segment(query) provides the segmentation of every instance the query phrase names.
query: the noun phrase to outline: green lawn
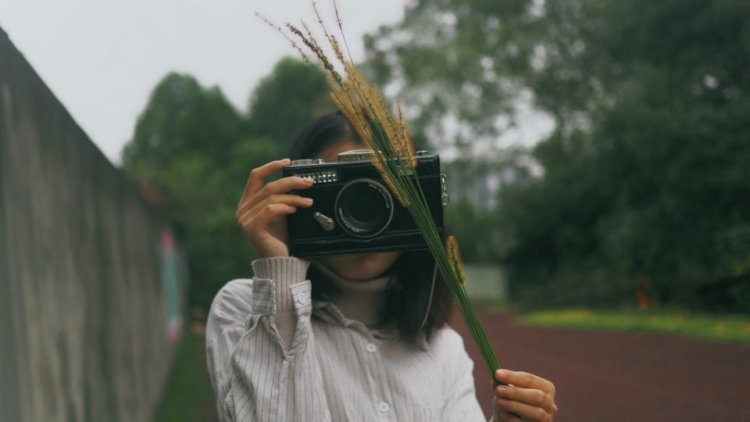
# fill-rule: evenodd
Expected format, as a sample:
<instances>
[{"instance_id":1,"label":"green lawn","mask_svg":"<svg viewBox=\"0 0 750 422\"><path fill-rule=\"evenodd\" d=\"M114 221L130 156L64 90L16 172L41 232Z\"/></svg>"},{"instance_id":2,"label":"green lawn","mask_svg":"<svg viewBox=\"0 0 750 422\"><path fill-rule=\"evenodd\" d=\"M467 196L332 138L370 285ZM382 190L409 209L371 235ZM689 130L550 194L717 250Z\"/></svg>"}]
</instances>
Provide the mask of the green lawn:
<instances>
[{"instance_id":1,"label":"green lawn","mask_svg":"<svg viewBox=\"0 0 750 422\"><path fill-rule=\"evenodd\" d=\"M585 329L622 331L643 331L676 334L695 339L730 342L750 345L750 316L720 316L675 312L627 311L596 311L585 309L573 309L571 310L555 310L535 312L524 315L519 319L523 324L532 325L565 327Z\"/></svg>"},{"instance_id":2,"label":"green lawn","mask_svg":"<svg viewBox=\"0 0 750 422\"><path fill-rule=\"evenodd\" d=\"M208 377L205 359L204 337L187 329L174 357L173 365L161 400L154 417L154 422L209 422L218 420L215 410L214 394Z\"/></svg>"}]
</instances>

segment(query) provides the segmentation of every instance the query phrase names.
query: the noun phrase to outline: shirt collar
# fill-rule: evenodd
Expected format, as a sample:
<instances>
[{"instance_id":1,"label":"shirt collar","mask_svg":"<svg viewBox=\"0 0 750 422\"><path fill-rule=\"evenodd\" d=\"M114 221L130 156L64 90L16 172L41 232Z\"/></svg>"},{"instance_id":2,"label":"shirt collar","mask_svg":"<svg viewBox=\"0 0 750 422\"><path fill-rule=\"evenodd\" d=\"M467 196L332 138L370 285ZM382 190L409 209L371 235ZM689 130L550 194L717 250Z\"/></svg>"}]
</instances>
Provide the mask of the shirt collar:
<instances>
[{"instance_id":1,"label":"shirt collar","mask_svg":"<svg viewBox=\"0 0 750 422\"><path fill-rule=\"evenodd\" d=\"M315 317L325 322L337 325L346 328L354 329L375 338L384 339L392 339L398 337L398 330L395 324L391 322L381 327L368 327L362 322L352 319L346 317L333 302L322 300L313 300L312 307L312 312Z\"/></svg>"}]
</instances>

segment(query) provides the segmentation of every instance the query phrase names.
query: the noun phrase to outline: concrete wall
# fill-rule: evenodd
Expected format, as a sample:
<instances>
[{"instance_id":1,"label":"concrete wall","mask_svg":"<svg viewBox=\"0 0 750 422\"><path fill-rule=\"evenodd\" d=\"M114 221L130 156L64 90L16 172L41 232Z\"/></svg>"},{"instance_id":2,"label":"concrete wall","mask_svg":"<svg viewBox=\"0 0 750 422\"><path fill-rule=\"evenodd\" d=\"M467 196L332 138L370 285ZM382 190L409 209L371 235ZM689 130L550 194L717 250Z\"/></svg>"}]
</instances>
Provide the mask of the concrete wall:
<instances>
[{"instance_id":1,"label":"concrete wall","mask_svg":"<svg viewBox=\"0 0 750 422\"><path fill-rule=\"evenodd\" d=\"M0 421L149 421L168 371L171 345L167 332L161 250L162 224L137 195L135 189L92 143L0 29Z\"/></svg>"}]
</instances>

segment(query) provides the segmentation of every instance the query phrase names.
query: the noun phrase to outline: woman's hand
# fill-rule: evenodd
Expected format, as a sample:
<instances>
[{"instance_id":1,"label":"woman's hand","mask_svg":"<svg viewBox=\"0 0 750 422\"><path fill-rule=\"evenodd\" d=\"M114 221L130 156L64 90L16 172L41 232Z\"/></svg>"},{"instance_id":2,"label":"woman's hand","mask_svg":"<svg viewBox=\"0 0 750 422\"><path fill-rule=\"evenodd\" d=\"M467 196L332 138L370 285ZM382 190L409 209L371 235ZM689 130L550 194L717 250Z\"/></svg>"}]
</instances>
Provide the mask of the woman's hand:
<instances>
[{"instance_id":1,"label":"woman's hand","mask_svg":"<svg viewBox=\"0 0 750 422\"><path fill-rule=\"evenodd\" d=\"M308 207L312 205L312 199L288 193L293 190L307 189L313 185L312 179L297 177L287 177L265 184L265 179L274 173L291 164L289 158L271 162L252 170L237 208L235 216L249 240L255 252L258 257L289 256L286 216L295 212L300 207Z\"/></svg>"},{"instance_id":2,"label":"woman's hand","mask_svg":"<svg viewBox=\"0 0 750 422\"><path fill-rule=\"evenodd\" d=\"M528 421L550 422L554 420L558 410L555 400L555 387L553 383L543 378L524 372L504 370L498 370L495 374L497 380L504 384L495 387L495 396L494 405L495 421L511 422Z\"/></svg>"}]
</instances>

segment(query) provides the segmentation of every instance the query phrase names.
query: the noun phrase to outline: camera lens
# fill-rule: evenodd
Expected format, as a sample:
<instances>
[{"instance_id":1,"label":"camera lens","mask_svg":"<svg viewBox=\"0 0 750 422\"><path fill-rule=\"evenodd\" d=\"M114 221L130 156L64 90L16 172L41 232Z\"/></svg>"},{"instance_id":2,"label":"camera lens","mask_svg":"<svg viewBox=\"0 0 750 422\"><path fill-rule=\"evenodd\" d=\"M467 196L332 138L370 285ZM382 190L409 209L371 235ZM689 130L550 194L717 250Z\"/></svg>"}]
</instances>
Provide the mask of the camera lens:
<instances>
[{"instance_id":1,"label":"camera lens","mask_svg":"<svg viewBox=\"0 0 750 422\"><path fill-rule=\"evenodd\" d=\"M346 184L339 192L335 204L337 219L341 228L354 237L367 238L376 236L388 227L393 216L393 201L389 190L379 182L373 179L355 179Z\"/></svg>"}]
</instances>

